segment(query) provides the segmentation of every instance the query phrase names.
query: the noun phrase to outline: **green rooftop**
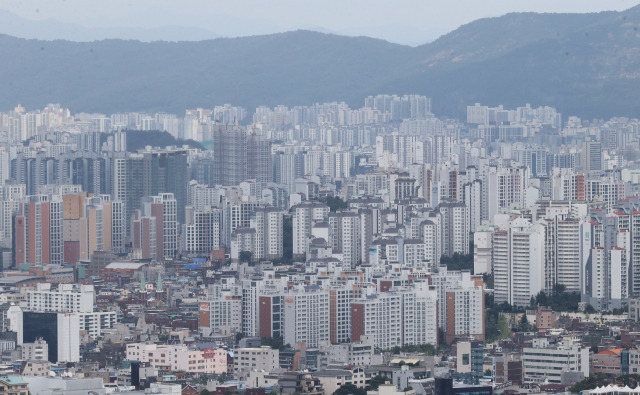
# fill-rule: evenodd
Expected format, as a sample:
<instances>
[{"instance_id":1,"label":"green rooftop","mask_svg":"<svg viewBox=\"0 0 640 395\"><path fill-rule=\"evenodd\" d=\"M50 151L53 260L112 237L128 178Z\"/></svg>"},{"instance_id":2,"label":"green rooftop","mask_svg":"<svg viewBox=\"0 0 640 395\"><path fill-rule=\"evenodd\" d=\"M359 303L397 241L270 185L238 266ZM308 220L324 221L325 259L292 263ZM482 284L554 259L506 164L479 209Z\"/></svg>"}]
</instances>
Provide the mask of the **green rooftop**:
<instances>
[{"instance_id":1,"label":"green rooftop","mask_svg":"<svg viewBox=\"0 0 640 395\"><path fill-rule=\"evenodd\" d=\"M16 384L27 384L27 382L23 380L20 376L0 376L0 381L2 381L6 383L11 385Z\"/></svg>"}]
</instances>

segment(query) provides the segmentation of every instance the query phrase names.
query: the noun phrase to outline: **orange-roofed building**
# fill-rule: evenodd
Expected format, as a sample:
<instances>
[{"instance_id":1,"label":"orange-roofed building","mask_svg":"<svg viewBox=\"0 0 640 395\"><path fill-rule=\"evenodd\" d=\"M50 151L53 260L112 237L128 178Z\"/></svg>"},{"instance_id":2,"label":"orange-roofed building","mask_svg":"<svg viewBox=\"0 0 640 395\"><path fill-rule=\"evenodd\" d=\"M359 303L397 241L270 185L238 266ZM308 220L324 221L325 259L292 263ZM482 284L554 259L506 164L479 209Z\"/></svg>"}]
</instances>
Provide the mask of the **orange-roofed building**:
<instances>
[{"instance_id":1,"label":"orange-roofed building","mask_svg":"<svg viewBox=\"0 0 640 395\"><path fill-rule=\"evenodd\" d=\"M617 377L624 374L628 374L629 359L629 351L622 348L618 348L616 349L611 349L602 351L596 354L593 354L591 358L591 374L604 374L611 376ZM623 365L625 365L627 371L623 373ZM623 359L626 362L623 364Z\"/></svg>"}]
</instances>

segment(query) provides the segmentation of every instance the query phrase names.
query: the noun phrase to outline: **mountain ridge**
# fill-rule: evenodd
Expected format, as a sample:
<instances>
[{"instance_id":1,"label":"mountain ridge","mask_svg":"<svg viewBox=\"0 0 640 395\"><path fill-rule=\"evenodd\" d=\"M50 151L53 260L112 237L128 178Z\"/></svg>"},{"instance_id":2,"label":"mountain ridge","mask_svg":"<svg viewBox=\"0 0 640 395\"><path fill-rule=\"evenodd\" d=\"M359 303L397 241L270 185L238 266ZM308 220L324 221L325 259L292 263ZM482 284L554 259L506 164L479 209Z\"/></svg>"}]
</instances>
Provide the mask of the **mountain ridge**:
<instances>
[{"instance_id":1,"label":"mountain ridge","mask_svg":"<svg viewBox=\"0 0 640 395\"><path fill-rule=\"evenodd\" d=\"M119 26L110 28L106 27L89 27L69 22L64 22L54 19L33 20L24 18L5 10L0 10L0 26L4 34L27 39L40 39L44 41L65 40L77 42L86 42L98 40L102 37L111 36L122 39L129 37L144 42L161 40L170 41L193 41L219 37L220 35L205 29L194 27L188 27L176 25L166 25L152 28L132 27ZM44 36L54 37L49 39L41 38Z\"/></svg>"},{"instance_id":2,"label":"mountain ridge","mask_svg":"<svg viewBox=\"0 0 640 395\"><path fill-rule=\"evenodd\" d=\"M28 108L40 108L50 102L59 102L75 111L101 112L138 111L167 111L180 114L187 108L233 103L251 108L261 105L306 105L327 101L344 101L359 108L367 95L382 93L417 93L432 97L435 115L464 117L466 105L479 101L491 105L503 104L522 105L526 103L555 106L565 114L587 117L640 116L636 104L640 96L640 63L640 10L640 6L621 12L606 12L587 14L557 14L513 13L494 18L481 19L462 26L429 44L413 47L367 37L351 37L302 30L258 36L177 42L145 42L112 39L93 42L48 41L22 39L0 34L0 52L14 61L0 63L0 79L7 82L0 98L0 109L6 110L20 103Z\"/></svg>"}]
</instances>

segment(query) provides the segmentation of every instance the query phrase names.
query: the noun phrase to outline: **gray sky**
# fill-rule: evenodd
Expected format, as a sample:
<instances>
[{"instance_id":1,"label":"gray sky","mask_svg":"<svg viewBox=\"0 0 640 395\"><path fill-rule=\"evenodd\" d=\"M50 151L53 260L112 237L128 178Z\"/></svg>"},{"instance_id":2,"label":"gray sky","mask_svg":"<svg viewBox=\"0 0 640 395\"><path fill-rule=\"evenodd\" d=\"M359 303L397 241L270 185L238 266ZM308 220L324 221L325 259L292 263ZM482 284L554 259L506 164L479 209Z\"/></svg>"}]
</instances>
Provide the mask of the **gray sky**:
<instances>
[{"instance_id":1,"label":"gray sky","mask_svg":"<svg viewBox=\"0 0 640 395\"><path fill-rule=\"evenodd\" d=\"M172 0L0 0L0 9L13 13L25 19L36 20L50 19L94 29L121 27L150 29L167 26L176 26L203 29L221 36L235 36L270 33L301 28L352 35L367 35L412 45L429 41L464 24L483 17L497 16L510 12L532 11L537 12L594 12L606 10L623 10L638 4L638 0L408 0Z\"/></svg>"}]
</instances>

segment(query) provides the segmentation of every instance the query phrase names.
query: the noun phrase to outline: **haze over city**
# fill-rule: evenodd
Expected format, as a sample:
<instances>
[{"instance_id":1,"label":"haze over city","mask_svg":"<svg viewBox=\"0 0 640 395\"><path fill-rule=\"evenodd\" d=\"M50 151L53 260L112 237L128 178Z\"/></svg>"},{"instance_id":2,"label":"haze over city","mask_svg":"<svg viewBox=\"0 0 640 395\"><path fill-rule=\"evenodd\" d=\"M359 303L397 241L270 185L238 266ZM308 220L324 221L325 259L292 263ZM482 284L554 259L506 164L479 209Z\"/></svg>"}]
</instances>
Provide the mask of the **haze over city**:
<instances>
[{"instance_id":1,"label":"haze over city","mask_svg":"<svg viewBox=\"0 0 640 395\"><path fill-rule=\"evenodd\" d=\"M0 8L0 395L163 394L214 395L635 395L640 389L640 5L627 1L299 1L28 1L4 0Z\"/></svg>"}]
</instances>

